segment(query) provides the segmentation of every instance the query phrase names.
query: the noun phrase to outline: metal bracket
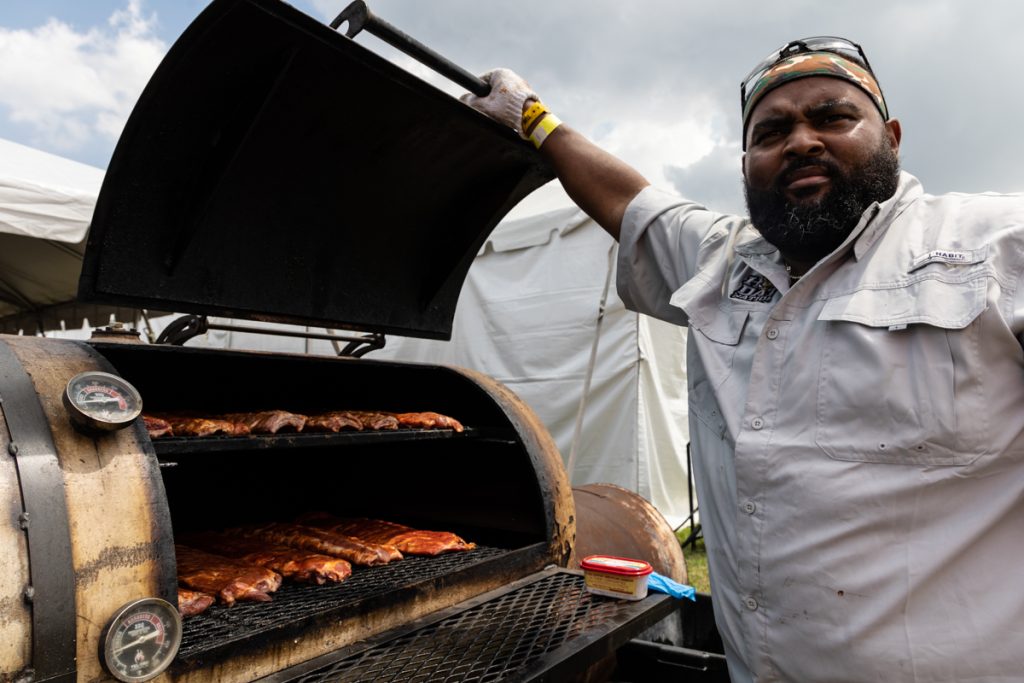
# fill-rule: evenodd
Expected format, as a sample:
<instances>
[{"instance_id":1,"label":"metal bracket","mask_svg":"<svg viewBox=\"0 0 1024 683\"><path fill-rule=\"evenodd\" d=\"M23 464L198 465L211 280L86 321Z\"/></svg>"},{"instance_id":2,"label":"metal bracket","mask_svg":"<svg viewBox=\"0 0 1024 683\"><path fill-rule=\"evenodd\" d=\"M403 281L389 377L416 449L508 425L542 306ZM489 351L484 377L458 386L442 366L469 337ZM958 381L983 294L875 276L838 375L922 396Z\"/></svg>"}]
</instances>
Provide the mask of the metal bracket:
<instances>
[{"instance_id":1,"label":"metal bracket","mask_svg":"<svg viewBox=\"0 0 1024 683\"><path fill-rule=\"evenodd\" d=\"M384 335L379 333L371 333L357 338L336 336L332 341L335 350L339 356L359 358L372 351L384 348L386 343L386 339ZM339 349L339 341L348 339L351 340L345 347Z\"/></svg>"},{"instance_id":2,"label":"metal bracket","mask_svg":"<svg viewBox=\"0 0 1024 683\"><path fill-rule=\"evenodd\" d=\"M209 328L206 316L188 314L180 317L171 322L167 326L157 337L155 341L156 344L182 345L189 340L206 332Z\"/></svg>"},{"instance_id":3,"label":"metal bracket","mask_svg":"<svg viewBox=\"0 0 1024 683\"><path fill-rule=\"evenodd\" d=\"M296 331L268 328L260 328L237 325L214 324L209 322L206 316L188 314L180 317L170 323L157 338L155 343L160 344L181 345L194 337L212 330L218 330L257 334L325 340L332 342L338 355L350 357L361 357L371 351L383 348L386 343L385 335L378 333L370 333L358 335L343 335L328 332L324 334L305 331ZM350 342L341 348L339 342Z\"/></svg>"},{"instance_id":4,"label":"metal bracket","mask_svg":"<svg viewBox=\"0 0 1024 683\"><path fill-rule=\"evenodd\" d=\"M68 515L63 479L49 423L41 405L36 388L7 342L0 342L0 390L2 394L3 416L11 438L8 451L14 459L22 497L22 509L17 521L27 535L30 581L23 595L32 612L32 674L33 681L74 681L76 674L75 582Z\"/></svg>"}]
</instances>

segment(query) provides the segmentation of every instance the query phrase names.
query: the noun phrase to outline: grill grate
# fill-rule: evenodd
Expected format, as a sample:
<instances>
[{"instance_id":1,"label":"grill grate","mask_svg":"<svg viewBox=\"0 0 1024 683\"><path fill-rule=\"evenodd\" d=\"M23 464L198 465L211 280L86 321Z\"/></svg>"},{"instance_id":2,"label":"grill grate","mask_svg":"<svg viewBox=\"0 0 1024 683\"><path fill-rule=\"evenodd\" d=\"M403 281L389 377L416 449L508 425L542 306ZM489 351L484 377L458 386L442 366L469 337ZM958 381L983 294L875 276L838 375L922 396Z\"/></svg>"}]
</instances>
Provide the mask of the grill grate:
<instances>
[{"instance_id":1,"label":"grill grate","mask_svg":"<svg viewBox=\"0 0 1024 683\"><path fill-rule=\"evenodd\" d=\"M357 606L361 601L451 573L505 554L507 550L479 546L471 551L445 554L435 557L408 556L402 560L384 566L368 568L354 568L353 574L344 582L319 586L286 582L274 595L271 603L238 602L232 608L216 605L203 614L186 619L183 625L183 637L177 658L179 662L206 655L231 643L258 638L292 626L300 625L313 617Z\"/></svg>"},{"instance_id":2,"label":"grill grate","mask_svg":"<svg viewBox=\"0 0 1024 683\"><path fill-rule=\"evenodd\" d=\"M301 433L283 432L276 434L261 434L249 436L223 436L191 437L177 436L154 439L152 443L155 451L159 457L204 454L218 452L265 450L277 450L283 448L335 448L341 446L448 439L467 439L481 436L488 437L488 431L466 428L463 432L457 433L450 429L405 429L385 431L346 431L335 433ZM492 430L490 438L496 437Z\"/></svg>"},{"instance_id":3,"label":"grill grate","mask_svg":"<svg viewBox=\"0 0 1024 683\"><path fill-rule=\"evenodd\" d=\"M593 597L585 591L582 577L569 573L556 573L423 628L391 640L290 680L289 683L341 683L373 681L377 683L484 683L501 681L518 674L575 637L614 620L635 604Z\"/></svg>"}]
</instances>

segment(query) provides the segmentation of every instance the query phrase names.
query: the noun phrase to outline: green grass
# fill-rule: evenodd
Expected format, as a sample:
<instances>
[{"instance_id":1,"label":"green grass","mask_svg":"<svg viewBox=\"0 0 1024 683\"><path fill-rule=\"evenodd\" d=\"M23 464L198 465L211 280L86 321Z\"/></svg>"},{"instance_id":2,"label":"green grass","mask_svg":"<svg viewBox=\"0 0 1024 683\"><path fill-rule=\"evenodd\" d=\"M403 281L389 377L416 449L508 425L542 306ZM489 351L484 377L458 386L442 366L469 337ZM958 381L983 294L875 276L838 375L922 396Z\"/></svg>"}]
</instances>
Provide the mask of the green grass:
<instances>
[{"instance_id":1,"label":"green grass","mask_svg":"<svg viewBox=\"0 0 1024 683\"><path fill-rule=\"evenodd\" d=\"M710 593L710 586L707 563L707 556L703 538L699 538L694 545L687 545L684 549L684 556L687 570L688 582L699 592ZM681 543L688 538L691 532L689 526L678 530L676 534Z\"/></svg>"}]
</instances>

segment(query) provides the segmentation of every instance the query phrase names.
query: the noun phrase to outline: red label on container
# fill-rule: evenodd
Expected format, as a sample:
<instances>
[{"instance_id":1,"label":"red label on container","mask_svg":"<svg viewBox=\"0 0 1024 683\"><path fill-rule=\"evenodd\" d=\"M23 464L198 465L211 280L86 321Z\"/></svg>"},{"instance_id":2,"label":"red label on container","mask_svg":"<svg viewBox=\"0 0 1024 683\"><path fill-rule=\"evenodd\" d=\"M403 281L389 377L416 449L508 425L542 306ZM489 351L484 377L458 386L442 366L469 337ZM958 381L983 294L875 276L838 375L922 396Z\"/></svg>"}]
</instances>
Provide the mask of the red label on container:
<instances>
[{"instance_id":1,"label":"red label on container","mask_svg":"<svg viewBox=\"0 0 1024 683\"><path fill-rule=\"evenodd\" d=\"M585 557L581 564L582 569L586 570L603 572L627 576L642 576L650 574L653 570L650 564L641 560L602 555L594 555Z\"/></svg>"}]
</instances>

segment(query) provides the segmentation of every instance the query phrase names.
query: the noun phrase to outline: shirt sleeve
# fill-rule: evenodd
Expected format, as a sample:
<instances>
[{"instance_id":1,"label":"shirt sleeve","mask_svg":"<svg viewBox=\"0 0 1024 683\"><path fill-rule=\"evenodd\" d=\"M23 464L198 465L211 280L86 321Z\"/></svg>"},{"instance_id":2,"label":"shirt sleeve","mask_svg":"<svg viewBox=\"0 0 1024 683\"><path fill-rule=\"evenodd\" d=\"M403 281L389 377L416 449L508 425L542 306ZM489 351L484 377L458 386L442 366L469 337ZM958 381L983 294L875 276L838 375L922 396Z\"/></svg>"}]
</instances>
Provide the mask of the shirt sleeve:
<instances>
[{"instance_id":1,"label":"shirt sleeve","mask_svg":"<svg viewBox=\"0 0 1024 683\"><path fill-rule=\"evenodd\" d=\"M1011 323L1012 329L1020 345L1024 348L1024 271L1018 278L1012 302Z\"/></svg>"},{"instance_id":2,"label":"shirt sleeve","mask_svg":"<svg viewBox=\"0 0 1024 683\"><path fill-rule=\"evenodd\" d=\"M710 262L723 257L732 231L740 229L742 220L737 217L714 213L701 205L649 185L627 205L620 231L620 244L617 266L617 291L628 309L655 317L677 325L687 325L685 312L669 303L672 294Z\"/></svg>"}]
</instances>

